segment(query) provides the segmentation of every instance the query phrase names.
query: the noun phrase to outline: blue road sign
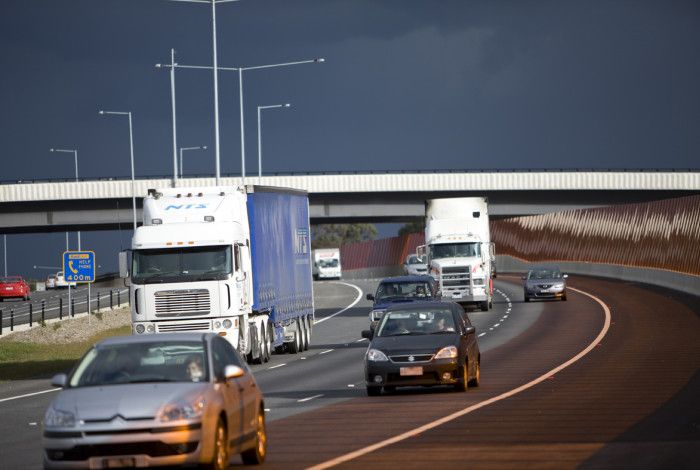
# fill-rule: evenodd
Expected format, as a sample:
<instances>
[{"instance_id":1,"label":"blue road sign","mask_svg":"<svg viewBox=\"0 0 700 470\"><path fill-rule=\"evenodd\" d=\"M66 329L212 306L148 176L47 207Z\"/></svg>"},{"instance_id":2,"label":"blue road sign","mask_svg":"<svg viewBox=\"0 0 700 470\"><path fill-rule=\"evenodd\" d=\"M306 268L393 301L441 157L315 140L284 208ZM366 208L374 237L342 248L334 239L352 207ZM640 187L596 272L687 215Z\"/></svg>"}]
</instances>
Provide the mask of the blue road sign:
<instances>
[{"instance_id":1,"label":"blue road sign","mask_svg":"<svg viewBox=\"0 0 700 470\"><path fill-rule=\"evenodd\" d=\"M95 254L91 251L68 251L63 253L63 268L65 280L69 282L86 283L92 283L95 279Z\"/></svg>"}]
</instances>

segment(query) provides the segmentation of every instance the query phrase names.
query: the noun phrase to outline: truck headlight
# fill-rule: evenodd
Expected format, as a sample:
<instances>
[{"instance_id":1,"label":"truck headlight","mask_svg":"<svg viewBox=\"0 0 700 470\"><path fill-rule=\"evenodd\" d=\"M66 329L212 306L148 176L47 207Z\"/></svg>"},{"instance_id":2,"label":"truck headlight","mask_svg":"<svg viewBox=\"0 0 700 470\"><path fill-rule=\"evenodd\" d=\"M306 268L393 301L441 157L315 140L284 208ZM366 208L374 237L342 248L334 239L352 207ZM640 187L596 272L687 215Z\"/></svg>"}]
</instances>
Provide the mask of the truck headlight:
<instances>
[{"instance_id":1,"label":"truck headlight","mask_svg":"<svg viewBox=\"0 0 700 470\"><path fill-rule=\"evenodd\" d=\"M139 324L136 325L134 329L137 334L143 334L145 330L145 326L144 325L139 323Z\"/></svg>"},{"instance_id":2,"label":"truck headlight","mask_svg":"<svg viewBox=\"0 0 700 470\"><path fill-rule=\"evenodd\" d=\"M369 349L367 352L367 360L370 361L379 362L388 361L388 359L386 355L382 352L378 350L374 349Z\"/></svg>"},{"instance_id":3,"label":"truck headlight","mask_svg":"<svg viewBox=\"0 0 700 470\"><path fill-rule=\"evenodd\" d=\"M46 412L44 418L44 423L45 427L74 427L76 423L75 416L72 412L61 410L54 409L51 405Z\"/></svg>"},{"instance_id":4,"label":"truck headlight","mask_svg":"<svg viewBox=\"0 0 700 470\"><path fill-rule=\"evenodd\" d=\"M476 286L482 286L486 283L485 282L484 278L474 278L473 280L473 284Z\"/></svg>"},{"instance_id":5,"label":"truck headlight","mask_svg":"<svg viewBox=\"0 0 700 470\"><path fill-rule=\"evenodd\" d=\"M448 346L443 348L435 355L434 359L451 359L456 358L458 354L458 349L454 346Z\"/></svg>"},{"instance_id":6,"label":"truck headlight","mask_svg":"<svg viewBox=\"0 0 700 470\"><path fill-rule=\"evenodd\" d=\"M223 327L226 329L228 329L232 327L232 321L229 319L227 319L223 321Z\"/></svg>"}]
</instances>

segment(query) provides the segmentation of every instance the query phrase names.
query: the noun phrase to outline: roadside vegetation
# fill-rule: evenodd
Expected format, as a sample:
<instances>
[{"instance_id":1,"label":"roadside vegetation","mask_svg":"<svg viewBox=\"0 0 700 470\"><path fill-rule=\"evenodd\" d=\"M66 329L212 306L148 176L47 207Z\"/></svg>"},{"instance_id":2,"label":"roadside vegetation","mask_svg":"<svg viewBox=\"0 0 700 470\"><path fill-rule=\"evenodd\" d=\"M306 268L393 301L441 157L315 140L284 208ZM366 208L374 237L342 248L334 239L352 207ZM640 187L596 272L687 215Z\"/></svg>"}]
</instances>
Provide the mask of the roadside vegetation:
<instances>
[{"instance_id":1,"label":"roadside vegetation","mask_svg":"<svg viewBox=\"0 0 700 470\"><path fill-rule=\"evenodd\" d=\"M0 337L0 381L49 378L57 373L70 371L73 366L93 344L107 337L131 334L131 328L128 322L128 309L124 312L109 312L91 318L89 323L86 317L67 320L59 323L52 323L36 327L31 330Z\"/></svg>"}]
</instances>

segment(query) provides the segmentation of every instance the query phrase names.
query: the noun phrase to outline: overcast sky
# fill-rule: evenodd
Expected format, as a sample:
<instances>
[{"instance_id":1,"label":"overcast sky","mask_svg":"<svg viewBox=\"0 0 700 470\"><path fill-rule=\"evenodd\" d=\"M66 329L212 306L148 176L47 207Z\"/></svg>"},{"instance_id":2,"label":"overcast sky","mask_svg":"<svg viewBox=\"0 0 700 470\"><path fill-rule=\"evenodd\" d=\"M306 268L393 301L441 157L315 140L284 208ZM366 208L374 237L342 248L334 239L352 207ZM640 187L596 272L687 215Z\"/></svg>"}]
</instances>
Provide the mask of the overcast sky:
<instances>
[{"instance_id":1,"label":"overcast sky","mask_svg":"<svg viewBox=\"0 0 700 470\"><path fill-rule=\"evenodd\" d=\"M323 171L562 168L700 168L700 1L639 1L243 0L217 6L220 66L250 66L324 56L326 63L244 73L247 172L257 172L256 106L290 102L291 109L265 111L263 123L264 172ZM74 177L70 156L48 153L51 147L78 148L80 177L126 176L129 172L128 129L126 118L97 116L100 108L133 112L136 173L140 176L173 174L169 75L153 64L168 61L170 48L176 49L178 63L211 65L210 6L154 0L1 0L0 7L0 134L2 145L0 181ZM214 173L212 73L208 71L180 70L177 74L178 142L180 146L208 145L209 150L185 154L185 174ZM222 174L241 172L237 74L220 72Z\"/></svg>"}]
</instances>

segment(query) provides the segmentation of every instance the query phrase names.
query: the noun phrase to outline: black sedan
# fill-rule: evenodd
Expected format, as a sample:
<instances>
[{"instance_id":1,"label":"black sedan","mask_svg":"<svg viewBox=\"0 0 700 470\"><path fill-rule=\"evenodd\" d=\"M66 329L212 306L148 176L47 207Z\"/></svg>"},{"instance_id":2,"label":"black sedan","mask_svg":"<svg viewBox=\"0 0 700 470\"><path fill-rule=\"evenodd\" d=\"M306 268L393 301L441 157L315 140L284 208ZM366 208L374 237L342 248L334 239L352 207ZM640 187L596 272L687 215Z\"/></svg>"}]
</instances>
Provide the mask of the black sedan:
<instances>
[{"instance_id":1,"label":"black sedan","mask_svg":"<svg viewBox=\"0 0 700 470\"><path fill-rule=\"evenodd\" d=\"M382 388L389 393L399 386L420 386L449 385L460 391L466 391L469 386L478 386L480 381L480 354L475 331L462 307L455 303L432 301L392 306L387 309L375 331L368 330L362 331L362 336L371 340L366 354L365 367L365 376L368 396L380 395Z\"/></svg>"}]
</instances>

